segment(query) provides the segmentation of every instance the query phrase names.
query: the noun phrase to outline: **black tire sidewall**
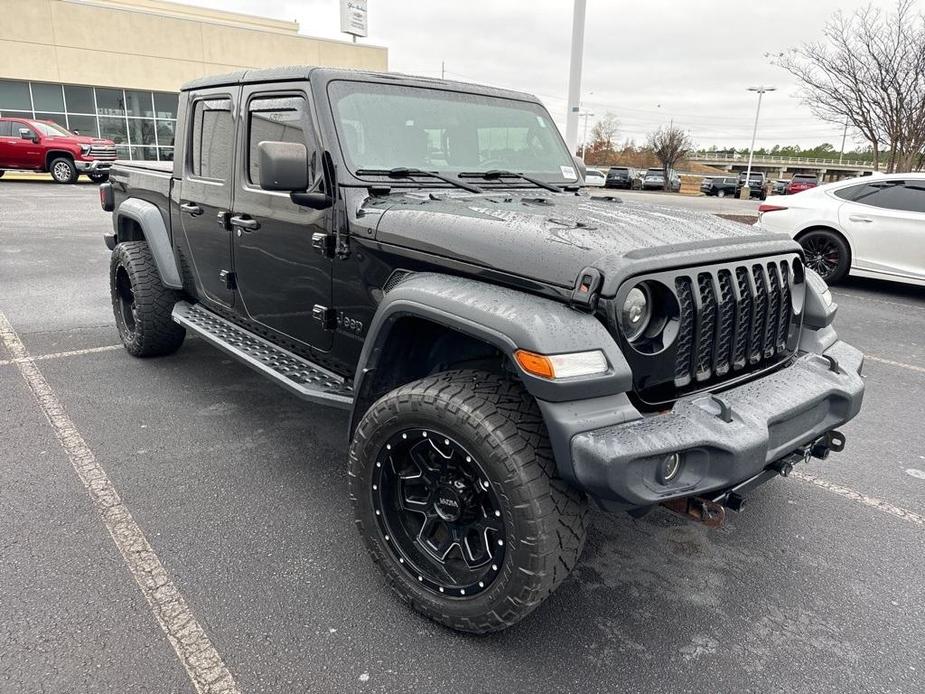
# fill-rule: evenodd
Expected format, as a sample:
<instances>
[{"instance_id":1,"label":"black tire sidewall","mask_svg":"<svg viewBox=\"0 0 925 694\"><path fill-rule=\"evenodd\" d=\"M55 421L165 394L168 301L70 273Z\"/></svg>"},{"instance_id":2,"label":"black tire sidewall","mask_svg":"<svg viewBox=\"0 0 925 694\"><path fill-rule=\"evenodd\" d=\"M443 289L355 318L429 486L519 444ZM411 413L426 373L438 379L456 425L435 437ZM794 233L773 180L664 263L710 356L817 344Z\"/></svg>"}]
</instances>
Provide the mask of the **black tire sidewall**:
<instances>
[{"instance_id":1,"label":"black tire sidewall","mask_svg":"<svg viewBox=\"0 0 925 694\"><path fill-rule=\"evenodd\" d=\"M805 248L805 244L809 239L822 237L833 242L838 249L839 257L838 266L831 276L823 279L829 284L834 284L839 282L847 276L850 269L850 251L845 241L835 232L824 229L818 229L806 233L800 236L799 243Z\"/></svg>"}]
</instances>

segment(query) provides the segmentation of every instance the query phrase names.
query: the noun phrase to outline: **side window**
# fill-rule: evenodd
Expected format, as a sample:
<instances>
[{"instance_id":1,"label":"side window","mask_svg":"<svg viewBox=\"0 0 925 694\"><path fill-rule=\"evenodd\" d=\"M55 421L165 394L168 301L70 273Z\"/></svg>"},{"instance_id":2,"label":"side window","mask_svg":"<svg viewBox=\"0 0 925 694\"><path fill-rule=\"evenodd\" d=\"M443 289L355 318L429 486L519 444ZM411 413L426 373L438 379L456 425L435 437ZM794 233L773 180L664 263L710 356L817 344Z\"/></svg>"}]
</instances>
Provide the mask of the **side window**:
<instances>
[{"instance_id":1,"label":"side window","mask_svg":"<svg viewBox=\"0 0 925 694\"><path fill-rule=\"evenodd\" d=\"M12 137L12 126L11 121L0 121L0 137Z\"/></svg>"},{"instance_id":2,"label":"side window","mask_svg":"<svg viewBox=\"0 0 925 694\"><path fill-rule=\"evenodd\" d=\"M234 124L231 111L231 99L204 99L195 102L192 123L191 144L189 156L189 170L193 176L224 181L229 180L232 166L234 135Z\"/></svg>"},{"instance_id":3,"label":"side window","mask_svg":"<svg viewBox=\"0 0 925 694\"><path fill-rule=\"evenodd\" d=\"M925 182L921 183L913 181L892 181L875 182L853 187L836 192L837 196L859 203L876 207L904 211L925 212Z\"/></svg>"},{"instance_id":4,"label":"side window","mask_svg":"<svg viewBox=\"0 0 925 694\"><path fill-rule=\"evenodd\" d=\"M248 109L247 166L248 181L257 186L259 182L259 165L258 144L265 141L299 143L305 145L308 153L309 167L309 181L315 181L317 171L317 154L314 150L313 139L307 132L309 125L306 100L301 96L287 96L283 97L262 97L251 99Z\"/></svg>"}]
</instances>

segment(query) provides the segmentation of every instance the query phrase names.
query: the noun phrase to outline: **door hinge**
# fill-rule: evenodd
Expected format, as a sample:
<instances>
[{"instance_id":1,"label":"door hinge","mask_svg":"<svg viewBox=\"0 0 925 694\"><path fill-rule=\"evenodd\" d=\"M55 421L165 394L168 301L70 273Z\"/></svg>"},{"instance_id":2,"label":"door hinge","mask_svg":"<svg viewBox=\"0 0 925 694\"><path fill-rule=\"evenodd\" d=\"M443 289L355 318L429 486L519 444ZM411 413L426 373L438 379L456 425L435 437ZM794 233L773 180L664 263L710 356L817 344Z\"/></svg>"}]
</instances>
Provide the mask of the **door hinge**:
<instances>
[{"instance_id":1,"label":"door hinge","mask_svg":"<svg viewBox=\"0 0 925 694\"><path fill-rule=\"evenodd\" d=\"M336 237L332 234L327 234L320 232L312 234L312 245L315 250L325 257L334 257L336 245Z\"/></svg>"},{"instance_id":2,"label":"door hinge","mask_svg":"<svg viewBox=\"0 0 925 694\"><path fill-rule=\"evenodd\" d=\"M221 270L219 273L219 277L222 282L224 282L225 286L228 290L232 290L236 288L236 274L228 270Z\"/></svg>"},{"instance_id":3,"label":"door hinge","mask_svg":"<svg viewBox=\"0 0 925 694\"><path fill-rule=\"evenodd\" d=\"M337 326L337 315L335 309L319 305L315 305L313 308L312 315L315 320L321 322L323 330L335 330Z\"/></svg>"}]
</instances>

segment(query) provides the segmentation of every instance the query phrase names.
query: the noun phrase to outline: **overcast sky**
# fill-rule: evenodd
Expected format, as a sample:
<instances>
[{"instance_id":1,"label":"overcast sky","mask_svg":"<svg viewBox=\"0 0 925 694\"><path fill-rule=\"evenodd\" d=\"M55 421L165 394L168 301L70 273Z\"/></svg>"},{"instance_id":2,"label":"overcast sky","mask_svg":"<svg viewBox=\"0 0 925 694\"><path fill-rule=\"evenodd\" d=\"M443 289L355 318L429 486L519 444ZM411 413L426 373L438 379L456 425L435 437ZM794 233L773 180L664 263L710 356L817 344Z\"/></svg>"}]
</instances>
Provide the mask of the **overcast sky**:
<instances>
[{"instance_id":1,"label":"overcast sky","mask_svg":"<svg viewBox=\"0 0 925 694\"><path fill-rule=\"evenodd\" d=\"M746 87L760 84L777 86L778 91L764 96L757 145L796 144L806 148L826 141L840 148L843 128L816 120L797 97L797 86L764 56L819 38L826 20L839 9L851 13L867 0L694 1L690 0L588 0L581 105L599 116L610 111L620 120L619 138L643 142L647 132L670 120L689 131L697 145L749 145L757 97ZM518 89L539 95L564 131L573 1L569 0L369 0L369 37L359 41L388 47L390 70L438 77L444 60L447 77ZM300 22L302 34L349 40L339 32L339 0L184 0L190 3ZM894 0L873 0L873 4L889 9ZM848 150L854 146L849 132Z\"/></svg>"}]
</instances>

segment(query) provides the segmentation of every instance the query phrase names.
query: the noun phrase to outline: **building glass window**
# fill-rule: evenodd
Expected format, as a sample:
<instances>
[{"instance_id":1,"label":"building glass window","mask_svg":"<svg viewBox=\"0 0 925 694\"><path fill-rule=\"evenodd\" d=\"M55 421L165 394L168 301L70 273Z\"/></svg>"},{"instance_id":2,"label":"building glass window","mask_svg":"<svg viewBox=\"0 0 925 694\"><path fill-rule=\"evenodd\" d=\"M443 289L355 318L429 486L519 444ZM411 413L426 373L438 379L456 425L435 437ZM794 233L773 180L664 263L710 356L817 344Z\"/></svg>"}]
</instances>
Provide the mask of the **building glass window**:
<instances>
[{"instance_id":1,"label":"building glass window","mask_svg":"<svg viewBox=\"0 0 925 694\"><path fill-rule=\"evenodd\" d=\"M122 90L95 88L96 98L97 113L102 116L125 116L125 107L124 98Z\"/></svg>"},{"instance_id":2,"label":"building glass window","mask_svg":"<svg viewBox=\"0 0 925 694\"><path fill-rule=\"evenodd\" d=\"M6 110L27 111L32 111L32 106L28 83L15 81L0 80L0 109Z\"/></svg>"},{"instance_id":3,"label":"building glass window","mask_svg":"<svg viewBox=\"0 0 925 694\"><path fill-rule=\"evenodd\" d=\"M63 92L61 84L56 84L32 83L32 88L33 108L38 111L61 113L65 111Z\"/></svg>"},{"instance_id":4,"label":"building glass window","mask_svg":"<svg viewBox=\"0 0 925 694\"><path fill-rule=\"evenodd\" d=\"M125 90L125 103L128 116L143 117L154 117L152 98L152 92L148 91L137 91Z\"/></svg>"},{"instance_id":5,"label":"building glass window","mask_svg":"<svg viewBox=\"0 0 925 694\"><path fill-rule=\"evenodd\" d=\"M68 128L72 131L85 136L95 137L99 136L97 120L96 116L84 115L68 114Z\"/></svg>"},{"instance_id":6,"label":"building glass window","mask_svg":"<svg viewBox=\"0 0 925 694\"><path fill-rule=\"evenodd\" d=\"M158 145L162 147L171 147L174 145L175 133L175 121L162 120L158 120L156 128Z\"/></svg>"},{"instance_id":7,"label":"building glass window","mask_svg":"<svg viewBox=\"0 0 925 694\"><path fill-rule=\"evenodd\" d=\"M139 146L131 146L131 159L135 160L158 161L157 148L153 147Z\"/></svg>"},{"instance_id":8,"label":"building glass window","mask_svg":"<svg viewBox=\"0 0 925 694\"><path fill-rule=\"evenodd\" d=\"M92 88L82 86L64 85L64 93L66 101L66 109L68 113L87 114L95 114L96 110L94 104Z\"/></svg>"},{"instance_id":9,"label":"building glass window","mask_svg":"<svg viewBox=\"0 0 925 694\"><path fill-rule=\"evenodd\" d=\"M126 123L125 119L121 118L99 117L100 137L111 140L116 144L127 144L128 140Z\"/></svg>"},{"instance_id":10,"label":"building glass window","mask_svg":"<svg viewBox=\"0 0 925 694\"><path fill-rule=\"evenodd\" d=\"M155 132L155 121L152 119L142 119L129 119L128 124L129 140L132 145L156 145Z\"/></svg>"},{"instance_id":11,"label":"building glass window","mask_svg":"<svg viewBox=\"0 0 925 694\"><path fill-rule=\"evenodd\" d=\"M0 109L0 116L5 117L16 117L30 119L33 117L33 113L30 111L16 111L10 110Z\"/></svg>"},{"instance_id":12,"label":"building glass window","mask_svg":"<svg viewBox=\"0 0 925 694\"><path fill-rule=\"evenodd\" d=\"M176 119L178 103L178 94L174 93L154 92L155 115L159 118L166 119Z\"/></svg>"}]
</instances>

